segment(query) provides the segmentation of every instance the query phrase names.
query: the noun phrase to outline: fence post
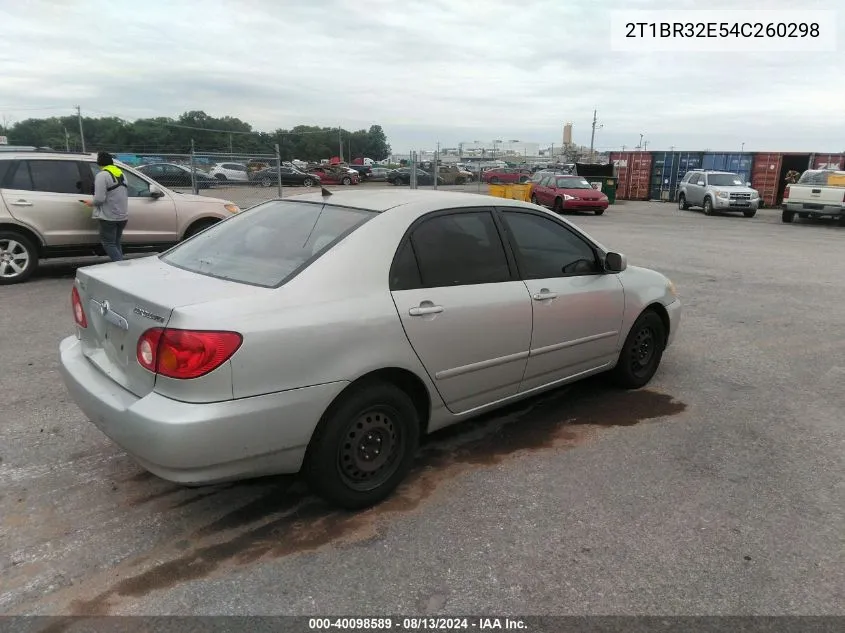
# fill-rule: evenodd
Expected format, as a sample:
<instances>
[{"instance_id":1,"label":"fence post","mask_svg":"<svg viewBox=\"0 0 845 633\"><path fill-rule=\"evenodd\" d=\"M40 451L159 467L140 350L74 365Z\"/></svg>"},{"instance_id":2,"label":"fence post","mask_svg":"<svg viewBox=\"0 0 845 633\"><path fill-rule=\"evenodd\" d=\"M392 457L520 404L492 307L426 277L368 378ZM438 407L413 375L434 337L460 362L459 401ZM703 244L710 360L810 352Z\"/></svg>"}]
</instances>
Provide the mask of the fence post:
<instances>
[{"instance_id":1,"label":"fence post","mask_svg":"<svg viewBox=\"0 0 845 633\"><path fill-rule=\"evenodd\" d=\"M275 144L276 161L277 179L277 187L278 197L281 198L283 197L283 193L281 172L280 148L279 144Z\"/></svg>"},{"instance_id":2,"label":"fence post","mask_svg":"<svg viewBox=\"0 0 845 633\"><path fill-rule=\"evenodd\" d=\"M417 155L416 151L411 151L411 163L410 186L411 189L416 189L417 187L416 169L417 161Z\"/></svg>"},{"instance_id":3,"label":"fence post","mask_svg":"<svg viewBox=\"0 0 845 633\"><path fill-rule=\"evenodd\" d=\"M196 177L195 149L194 139L191 139L191 172L192 192L194 195L198 195L198 189Z\"/></svg>"},{"instance_id":4,"label":"fence post","mask_svg":"<svg viewBox=\"0 0 845 633\"><path fill-rule=\"evenodd\" d=\"M434 190L438 190L437 182L439 174L439 146L434 155L434 159L432 168L433 186Z\"/></svg>"}]
</instances>

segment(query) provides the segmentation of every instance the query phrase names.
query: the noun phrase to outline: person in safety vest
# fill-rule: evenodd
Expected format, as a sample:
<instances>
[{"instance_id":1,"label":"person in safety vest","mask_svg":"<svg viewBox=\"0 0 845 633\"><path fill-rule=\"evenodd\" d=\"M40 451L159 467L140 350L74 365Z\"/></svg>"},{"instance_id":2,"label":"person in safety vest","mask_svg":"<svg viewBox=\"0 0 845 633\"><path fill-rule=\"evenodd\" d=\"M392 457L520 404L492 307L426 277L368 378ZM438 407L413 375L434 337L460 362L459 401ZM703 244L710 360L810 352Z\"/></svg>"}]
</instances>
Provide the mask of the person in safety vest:
<instances>
[{"instance_id":1,"label":"person in safety vest","mask_svg":"<svg viewBox=\"0 0 845 633\"><path fill-rule=\"evenodd\" d=\"M100 238L103 248L112 261L123 261L123 254L121 244L122 234L128 220L128 190L125 177L121 169L114 165L112 156L106 152L98 152L97 163L102 169L95 177L92 219L98 220Z\"/></svg>"}]
</instances>

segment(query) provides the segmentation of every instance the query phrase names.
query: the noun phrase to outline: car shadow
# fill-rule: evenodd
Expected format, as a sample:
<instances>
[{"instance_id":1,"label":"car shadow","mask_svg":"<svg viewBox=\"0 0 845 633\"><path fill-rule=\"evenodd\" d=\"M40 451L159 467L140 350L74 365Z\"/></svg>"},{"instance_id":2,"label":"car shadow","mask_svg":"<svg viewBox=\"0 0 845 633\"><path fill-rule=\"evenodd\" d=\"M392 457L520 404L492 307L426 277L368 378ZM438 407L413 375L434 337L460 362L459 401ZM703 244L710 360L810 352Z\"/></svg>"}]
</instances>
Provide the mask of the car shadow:
<instances>
[{"instance_id":1,"label":"car shadow","mask_svg":"<svg viewBox=\"0 0 845 633\"><path fill-rule=\"evenodd\" d=\"M609 427L631 427L646 420L669 419L685 410L686 405L665 394L646 389L627 391L609 387L600 376L577 383L431 434L423 442L411 473L394 494L375 507L357 512L337 510L311 494L297 476L266 477L233 484L188 488L161 480L135 466L125 476L112 484L113 492L104 513L158 515L157 523L185 525L182 539L171 540L108 571L107 585L100 585L97 593L83 599L77 590L66 612L72 615L109 615L121 599L136 599L149 593L253 563L313 551L328 546L340 548L365 547L383 539L384 523L392 516L410 514L439 494L444 494L460 475L540 451L570 450L597 441ZM94 451L78 459L95 459Z\"/></svg>"}]
</instances>

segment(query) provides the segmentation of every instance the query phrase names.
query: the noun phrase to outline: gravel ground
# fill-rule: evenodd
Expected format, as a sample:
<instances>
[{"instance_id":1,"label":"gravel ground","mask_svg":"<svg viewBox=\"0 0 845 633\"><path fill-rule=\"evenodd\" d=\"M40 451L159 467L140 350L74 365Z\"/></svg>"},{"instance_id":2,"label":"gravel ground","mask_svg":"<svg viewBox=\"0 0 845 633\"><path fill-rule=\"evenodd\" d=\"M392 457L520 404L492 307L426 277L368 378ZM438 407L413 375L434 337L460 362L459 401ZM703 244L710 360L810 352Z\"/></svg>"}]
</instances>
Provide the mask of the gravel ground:
<instances>
[{"instance_id":1,"label":"gravel ground","mask_svg":"<svg viewBox=\"0 0 845 633\"><path fill-rule=\"evenodd\" d=\"M0 612L12 614L451 614L845 614L842 384L845 379L845 292L836 258L841 256L845 229L823 224L782 225L775 211L761 211L756 218L707 216L660 204L630 202L613 206L604 216L570 216L600 241L627 254L631 263L659 269L674 279L685 306L680 332L649 389L622 393L590 380L435 435L424 445L416 470L397 495L378 507L356 515L332 511L307 494L294 476L207 488L184 489L148 475L83 417L67 396L57 371L57 345L72 329L69 293L75 268L96 259L47 262L30 284L0 288L0 390L3 416L0 433Z\"/></svg>"}]
</instances>

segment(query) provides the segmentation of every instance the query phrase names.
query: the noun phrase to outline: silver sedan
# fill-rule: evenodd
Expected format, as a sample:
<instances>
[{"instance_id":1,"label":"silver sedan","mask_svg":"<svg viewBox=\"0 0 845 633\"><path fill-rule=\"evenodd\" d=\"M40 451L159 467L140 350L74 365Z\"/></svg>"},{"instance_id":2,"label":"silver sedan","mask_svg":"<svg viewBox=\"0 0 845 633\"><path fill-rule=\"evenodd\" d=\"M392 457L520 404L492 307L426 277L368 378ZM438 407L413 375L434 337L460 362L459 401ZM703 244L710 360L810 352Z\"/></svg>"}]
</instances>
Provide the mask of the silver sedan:
<instances>
[{"instance_id":1,"label":"silver sedan","mask_svg":"<svg viewBox=\"0 0 845 633\"><path fill-rule=\"evenodd\" d=\"M71 293L76 334L60 342L62 376L72 397L93 423L151 472L170 481L193 485L302 470L313 490L338 506L360 509L384 499L409 472L421 435L590 375L606 372L623 388L640 388L650 381L678 329L681 308L672 283L659 272L627 265L625 257L602 246L570 223L540 207L518 201L464 193L394 190L323 192L267 202L217 224L159 256L80 268Z\"/></svg>"}]
</instances>

